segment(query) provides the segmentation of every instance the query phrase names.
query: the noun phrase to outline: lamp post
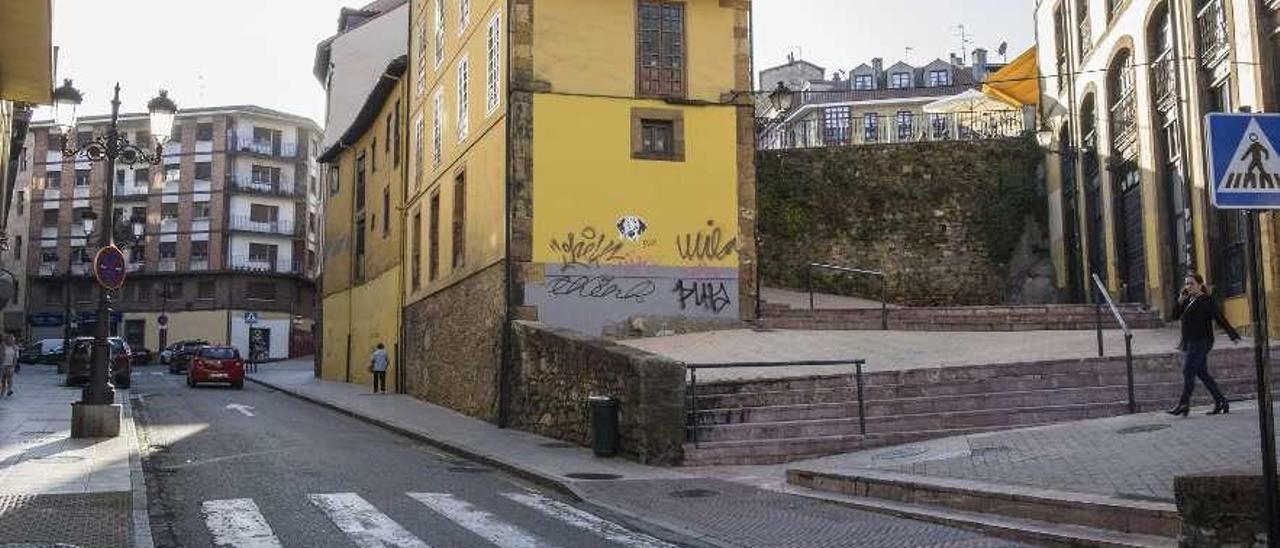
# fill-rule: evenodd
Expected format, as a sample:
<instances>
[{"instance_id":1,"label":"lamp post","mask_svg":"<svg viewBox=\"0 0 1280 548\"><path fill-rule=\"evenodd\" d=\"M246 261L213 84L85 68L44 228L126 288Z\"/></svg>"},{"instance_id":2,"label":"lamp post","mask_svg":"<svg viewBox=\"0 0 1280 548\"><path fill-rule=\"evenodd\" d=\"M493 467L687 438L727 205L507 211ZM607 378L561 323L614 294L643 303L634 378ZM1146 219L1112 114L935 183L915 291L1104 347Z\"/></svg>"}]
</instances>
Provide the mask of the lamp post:
<instances>
[{"instance_id":1,"label":"lamp post","mask_svg":"<svg viewBox=\"0 0 1280 548\"><path fill-rule=\"evenodd\" d=\"M114 185L115 165L117 161L129 165L142 164L159 165L162 160L164 143L169 139L177 107L164 90L148 102L151 135L156 140L153 151L130 142L118 131L120 85L114 85L111 117L105 134L85 144L72 147L67 137L74 132L77 120L76 111L84 96L67 80L53 92L55 121L62 133L62 153L65 158L80 158L93 162L104 161L106 176L103 192L103 225L100 230L99 251L94 266L100 289L96 314L97 318L95 338L92 346L90 382L82 393L81 400L72 406L72 437L113 437L119 434L121 408L114 401L114 388L108 380L108 362L110 358L110 342L111 290L117 289L123 281L123 271L114 282L104 279L104 271L98 263L106 256L119 256L114 244ZM86 217L86 229L94 222ZM103 254L115 249L115 254Z\"/></svg>"}]
</instances>

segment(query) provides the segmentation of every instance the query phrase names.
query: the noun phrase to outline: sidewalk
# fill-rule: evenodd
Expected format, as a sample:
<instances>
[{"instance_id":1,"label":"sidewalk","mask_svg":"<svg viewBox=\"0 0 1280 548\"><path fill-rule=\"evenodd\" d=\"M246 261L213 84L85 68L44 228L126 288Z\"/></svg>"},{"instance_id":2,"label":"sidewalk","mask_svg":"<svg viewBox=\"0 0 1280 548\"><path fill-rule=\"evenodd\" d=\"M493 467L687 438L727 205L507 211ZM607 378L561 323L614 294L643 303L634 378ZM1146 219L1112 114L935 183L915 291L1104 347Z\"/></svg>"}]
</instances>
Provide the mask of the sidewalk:
<instances>
[{"instance_id":1,"label":"sidewalk","mask_svg":"<svg viewBox=\"0 0 1280 548\"><path fill-rule=\"evenodd\" d=\"M117 401L124 406L125 416L120 437L104 439L70 439L71 403L80 398L80 389L60 386L61 379L52 366L25 364L16 379L15 395L0 398L0 545L11 543L65 543L85 548L151 547L150 535L145 508L145 495L137 441L127 393L117 392Z\"/></svg>"},{"instance_id":2,"label":"sidewalk","mask_svg":"<svg viewBox=\"0 0 1280 548\"><path fill-rule=\"evenodd\" d=\"M638 519L681 537L681 543L696 546L832 547L841 546L1015 546L1007 541L988 538L973 532L850 509L743 484L691 474L683 470L651 467L620 458L599 459L589 449L516 430L500 429L491 424L404 395L371 395L367 386L315 379L310 360L264 364L249 380L369 422L571 495L609 516L625 522Z\"/></svg>"}]
</instances>

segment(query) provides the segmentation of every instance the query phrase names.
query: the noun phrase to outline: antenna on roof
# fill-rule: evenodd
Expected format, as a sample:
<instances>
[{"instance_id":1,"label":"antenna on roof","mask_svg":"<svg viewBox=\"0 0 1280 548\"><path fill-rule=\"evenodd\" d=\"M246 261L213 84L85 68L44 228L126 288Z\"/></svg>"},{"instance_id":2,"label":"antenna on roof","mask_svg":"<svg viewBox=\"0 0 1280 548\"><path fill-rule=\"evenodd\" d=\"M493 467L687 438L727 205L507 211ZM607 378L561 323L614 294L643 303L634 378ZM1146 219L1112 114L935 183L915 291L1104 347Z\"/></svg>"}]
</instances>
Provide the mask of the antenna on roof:
<instances>
[{"instance_id":1,"label":"antenna on roof","mask_svg":"<svg viewBox=\"0 0 1280 548\"><path fill-rule=\"evenodd\" d=\"M955 27L956 31L954 35L959 36L962 53L962 61L967 62L968 58L968 53L967 46L973 42L971 37L968 33L964 24L960 24Z\"/></svg>"},{"instance_id":2,"label":"antenna on roof","mask_svg":"<svg viewBox=\"0 0 1280 548\"><path fill-rule=\"evenodd\" d=\"M1007 59L1008 41L1002 41L1000 45L999 45L996 52L1002 56L1003 61L1007 63Z\"/></svg>"},{"instance_id":3,"label":"antenna on roof","mask_svg":"<svg viewBox=\"0 0 1280 548\"><path fill-rule=\"evenodd\" d=\"M915 48L907 45L904 49L904 61L910 63L912 54Z\"/></svg>"}]
</instances>

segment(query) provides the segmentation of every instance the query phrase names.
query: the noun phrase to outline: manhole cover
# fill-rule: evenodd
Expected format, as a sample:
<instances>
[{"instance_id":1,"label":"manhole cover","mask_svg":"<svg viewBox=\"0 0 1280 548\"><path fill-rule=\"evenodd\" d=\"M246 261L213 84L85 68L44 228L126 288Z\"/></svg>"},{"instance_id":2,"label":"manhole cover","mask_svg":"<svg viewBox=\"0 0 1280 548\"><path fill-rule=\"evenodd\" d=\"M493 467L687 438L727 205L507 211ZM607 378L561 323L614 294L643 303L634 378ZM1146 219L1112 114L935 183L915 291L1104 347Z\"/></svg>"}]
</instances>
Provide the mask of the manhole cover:
<instances>
[{"instance_id":1,"label":"manhole cover","mask_svg":"<svg viewBox=\"0 0 1280 548\"><path fill-rule=\"evenodd\" d=\"M484 468L468 466L454 466L446 468L448 471L458 473L486 473L491 472L491 470Z\"/></svg>"},{"instance_id":2,"label":"manhole cover","mask_svg":"<svg viewBox=\"0 0 1280 548\"><path fill-rule=\"evenodd\" d=\"M1005 453L1010 452L1011 448L1004 446L992 446L988 447L981 447L971 448L970 452L971 456L980 457Z\"/></svg>"},{"instance_id":3,"label":"manhole cover","mask_svg":"<svg viewBox=\"0 0 1280 548\"><path fill-rule=\"evenodd\" d=\"M85 457L75 456L50 456L31 460L45 464L70 464L80 462L85 460Z\"/></svg>"},{"instance_id":4,"label":"manhole cover","mask_svg":"<svg viewBox=\"0 0 1280 548\"><path fill-rule=\"evenodd\" d=\"M1118 435L1125 435L1158 431L1169 428L1170 425L1166 424L1150 424L1146 425L1141 425L1128 427L1117 430Z\"/></svg>"},{"instance_id":5,"label":"manhole cover","mask_svg":"<svg viewBox=\"0 0 1280 548\"><path fill-rule=\"evenodd\" d=\"M565 442L549 442L540 444L542 447L551 448L571 448L575 445Z\"/></svg>"},{"instance_id":6,"label":"manhole cover","mask_svg":"<svg viewBox=\"0 0 1280 548\"><path fill-rule=\"evenodd\" d=\"M690 489L686 490L679 490L669 493L669 496L676 498L703 498L712 497L718 495L718 492L706 489Z\"/></svg>"},{"instance_id":7,"label":"manhole cover","mask_svg":"<svg viewBox=\"0 0 1280 548\"><path fill-rule=\"evenodd\" d=\"M916 446L907 446L878 453L874 458L878 460L889 460L906 458L925 454L929 451L926 447Z\"/></svg>"},{"instance_id":8,"label":"manhole cover","mask_svg":"<svg viewBox=\"0 0 1280 548\"><path fill-rule=\"evenodd\" d=\"M621 479L623 476L615 474L599 473L571 473L564 476L574 479L589 480L612 480Z\"/></svg>"}]
</instances>

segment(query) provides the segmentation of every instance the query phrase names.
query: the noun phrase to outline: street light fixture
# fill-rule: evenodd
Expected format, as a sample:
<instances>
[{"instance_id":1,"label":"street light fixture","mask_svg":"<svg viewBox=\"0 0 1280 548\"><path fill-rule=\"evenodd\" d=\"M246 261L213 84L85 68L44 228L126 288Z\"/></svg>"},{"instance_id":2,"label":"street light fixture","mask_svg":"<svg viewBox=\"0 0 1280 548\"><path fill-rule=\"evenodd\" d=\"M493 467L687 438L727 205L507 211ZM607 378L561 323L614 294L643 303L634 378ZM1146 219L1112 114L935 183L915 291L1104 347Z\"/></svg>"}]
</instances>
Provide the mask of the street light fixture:
<instances>
[{"instance_id":1,"label":"street light fixture","mask_svg":"<svg viewBox=\"0 0 1280 548\"><path fill-rule=\"evenodd\" d=\"M68 136L74 133L77 122L76 111L84 96L68 80L54 91L55 120L62 133L63 158L105 162L106 179L103 191L103 224L99 233L99 258L107 257L118 263L123 263L122 255L114 245L114 187L115 166L117 161L132 166L136 164L159 165L162 160L164 143L170 138L177 107L164 90L146 104L150 115L151 134L155 139L154 150L145 143L131 143L118 131L120 85L114 85L111 117L106 133L85 144L70 145ZM108 380L108 365L111 349L109 341L112 291L123 282L123 264L118 264L110 284L95 262L95 271L101 286L96 313L97 321L91 356L90 382L82 393L81 400L73 405L72 420L72 437L113 437L119 435L121 410L115 403L114 388ZM85 227L92 228L97 217L85 215Z\"/></svg>"},{"instance_id":2,"label":"street light fixture","mask_svg":"<svg viewBox=\"0 0 1280 548\"><path fill-rule=\"evenodd\" d=\"M777 86L768 96L774 111L780 114L788 111L794 106L795 94L782 82L778 82Z\"/></svg>"},{"instance_id":3,"label":"street light fixture","mask_svg":"<svg viewBox=\"0 0 1280 548\"><path fill-rule=\"evenodd\" d=\"M84 235L88 236L94 232L94 226L98 216L95 212L89 210L82 213L82 227Z\"/></svg>"},{"instance_id":4,"label":"street light fixture","mask_svg":"<svg viewBox=\"0 0 1280 548\"><path fill-rule=\"evenodd\" d=\"M132 235L133 234L135 243L141 239L145 230L145 220L139 217L135 216L131 218Z\"/></svg>"}]
</instances>

